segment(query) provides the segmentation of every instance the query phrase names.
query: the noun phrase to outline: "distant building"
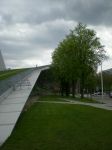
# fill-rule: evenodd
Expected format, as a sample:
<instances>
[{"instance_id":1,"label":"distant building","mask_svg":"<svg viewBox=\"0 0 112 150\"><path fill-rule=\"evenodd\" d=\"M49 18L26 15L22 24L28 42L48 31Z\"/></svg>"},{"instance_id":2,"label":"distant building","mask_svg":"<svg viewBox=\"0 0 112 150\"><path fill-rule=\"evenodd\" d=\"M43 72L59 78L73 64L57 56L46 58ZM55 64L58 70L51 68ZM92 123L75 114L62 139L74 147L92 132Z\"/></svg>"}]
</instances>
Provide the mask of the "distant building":
<instances>
[{"instance_id":1,"label":"distant building","mask_svg":"<svg viewBox=\"0 0 112 150\"><path fill-rule=\"evenodd\" d=\"M0 71L2 71L6 70L6 68L3 57L0 49Z\"/></svg>"}]
</instances>

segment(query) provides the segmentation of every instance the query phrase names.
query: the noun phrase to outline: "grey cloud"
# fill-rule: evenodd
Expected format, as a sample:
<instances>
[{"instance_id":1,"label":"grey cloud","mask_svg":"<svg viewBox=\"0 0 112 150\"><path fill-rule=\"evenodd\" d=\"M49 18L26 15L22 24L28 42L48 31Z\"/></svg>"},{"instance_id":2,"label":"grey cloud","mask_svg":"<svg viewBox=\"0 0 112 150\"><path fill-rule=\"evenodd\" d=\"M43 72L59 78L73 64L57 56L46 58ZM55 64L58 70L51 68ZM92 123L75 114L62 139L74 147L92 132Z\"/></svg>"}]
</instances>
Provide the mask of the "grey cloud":
<instances>
[{"instance_id":1,"label":"grey cloud","mask_svg":"<svg viewBox=\"0 0 112 150\"><path fill-rule=\"evenodd\" d=\"M79 21L87 24L102 25L111 25L112 21L112 1L110 0L81 0L71 0L68 2L67 0L67 5L64 7L66 7L66 11L70 13L67 14L66 12L66 18L68 19L75 20L79 22Z\"/></svg>"},{"instance_id":2,"label":"grey cloud","mask_svg":"<svg viewBox=\"0 0 112 150\"><path fill-rule=\"evenodd\" d=\"M112 22L112 0L0 0L0 47L4 54L5 59L13 66L18 66L20 63L27 62L28 58L30 62L33 58L36 62L37 57L37 62L46 63L50 62L50 53L57 45L59 41L63 39L66 34L68 34L69 29L74 26L76 22L80 22L94 26L111 26Z\"/></svg>"},{"instance_id":3,"label":"grey cloud","mask_svg":"<svg viewBox=\"0 0 112 150\"><path fill-rule=\"evenodd\" d=\"M31 24L40 23L47 21L54 20L62 16L63 18L63 3L55 1L47 0L46 1L42 0L34 0L30 1L24 0L15 0L17 1L11 0L5 0L1 2L0 3L0 12L3 16L6 21L7 24L10 23L9 20L13 22L11 23L23 22L27 22ZM6 17L9 16L9 18Z\"/></svg>"},{"instance_id":4,"label":"grey cloud","mask_svg":"<svg viewBox=\"0 0 112 150\"><path fill-rule=\"evenodd\" d=\"M112 11L112 1L110 0L60 0L54 0L56 1L50 0L45 0L47 1L41 0L34 0L30 1L24 0L5 0L0 2L0 11L3 16L4 20L6 20L7 23L11 23L11 21L15 23L16 22L26 22L30 24L35 24L53 20L58 19L62 19L62 18L70 20L80 21L85 23L94 24L100 24L111 25L112 21L112 15L111 17Z\"/></svg>"}]
</instances>

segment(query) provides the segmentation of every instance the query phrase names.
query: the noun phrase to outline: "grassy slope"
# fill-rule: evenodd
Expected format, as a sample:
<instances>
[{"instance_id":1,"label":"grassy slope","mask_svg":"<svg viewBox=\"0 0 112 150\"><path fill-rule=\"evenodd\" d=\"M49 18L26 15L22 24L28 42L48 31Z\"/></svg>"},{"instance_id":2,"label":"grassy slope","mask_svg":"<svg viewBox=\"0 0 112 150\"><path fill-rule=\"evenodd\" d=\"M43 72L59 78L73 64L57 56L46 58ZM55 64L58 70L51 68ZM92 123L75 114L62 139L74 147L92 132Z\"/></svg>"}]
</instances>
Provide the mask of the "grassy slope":
<instances>
[{"instance_id":1,"label":"grassy slope","mask_svg":"<svg viewBox=\"0 0 112 150\"><path fill-rule=\"evenodd\" d=\"M54 150L111 150L112 148L112 111L108 111L100 109L93 108L88 106L72 105L55 104L41 103L37 103L31 107L28 111L23 113L20 118L12 135L11 136L3 146L0 150Z\"/></svg>"},{"instance_id":2,"label":"grassy slope","mask_svg":"<svg viewBox=\"0 0 112 150\"><path fill-rule=\"evenodd\" d=\"M9 70L0 72L0 80L3 80L17 74L25 70L26 69L16 69L12 70Z\"/></svg>"}]
</instances>

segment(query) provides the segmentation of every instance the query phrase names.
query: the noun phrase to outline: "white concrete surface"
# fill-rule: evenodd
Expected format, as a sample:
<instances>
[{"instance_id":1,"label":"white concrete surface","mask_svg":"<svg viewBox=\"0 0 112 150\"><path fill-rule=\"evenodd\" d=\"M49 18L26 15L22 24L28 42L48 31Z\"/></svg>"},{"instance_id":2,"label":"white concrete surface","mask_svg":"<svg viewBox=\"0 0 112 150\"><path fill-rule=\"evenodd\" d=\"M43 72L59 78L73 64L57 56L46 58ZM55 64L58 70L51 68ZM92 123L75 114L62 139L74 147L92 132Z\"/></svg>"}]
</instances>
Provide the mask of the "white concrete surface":
<instances>
[{"instance_id":1,"label":"white concrete surface","mask_svg":"<svg viewBox=\"0 0 112 150\"><path fill-rule=\"evenodd\" d=\"M37 79L38 78L40 73L42 69L38 69L38 70L33 71L31 75L26 78L21 82L22 84L16 87L14 92L13 90L12 93L3 100L0 103L0 145L4 143L6 139L10 136L21 113L28 98ZM30 86L27 85L26 82L30 83Z\"/></svg>"}]
</instances>

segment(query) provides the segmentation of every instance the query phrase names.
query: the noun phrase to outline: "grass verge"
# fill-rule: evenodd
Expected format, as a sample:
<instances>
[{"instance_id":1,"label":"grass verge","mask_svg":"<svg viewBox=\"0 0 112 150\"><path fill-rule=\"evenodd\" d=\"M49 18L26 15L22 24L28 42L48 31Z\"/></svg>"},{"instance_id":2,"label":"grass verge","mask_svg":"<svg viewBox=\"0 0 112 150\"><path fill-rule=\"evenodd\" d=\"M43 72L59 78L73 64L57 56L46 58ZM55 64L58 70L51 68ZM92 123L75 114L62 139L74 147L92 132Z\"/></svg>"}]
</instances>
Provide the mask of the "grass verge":
<instances>
[{"instance_id":1,"label":"grass verge","mask_svg":"<svg viewBox=\"0 0 112 150\"><path fill-rule=\"evenodd\" d=\"M65 99L64 101L63 97L56 95L48 95L46 96L40 96L42 97L38 100L45 101L60 101L65 102Z\"/></svg>"}]
</instances>

